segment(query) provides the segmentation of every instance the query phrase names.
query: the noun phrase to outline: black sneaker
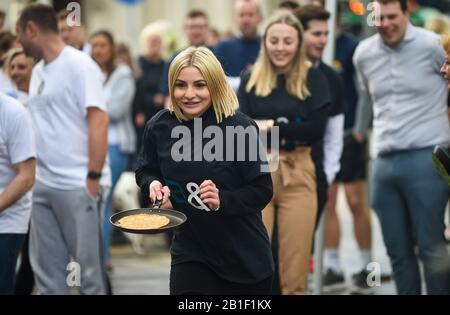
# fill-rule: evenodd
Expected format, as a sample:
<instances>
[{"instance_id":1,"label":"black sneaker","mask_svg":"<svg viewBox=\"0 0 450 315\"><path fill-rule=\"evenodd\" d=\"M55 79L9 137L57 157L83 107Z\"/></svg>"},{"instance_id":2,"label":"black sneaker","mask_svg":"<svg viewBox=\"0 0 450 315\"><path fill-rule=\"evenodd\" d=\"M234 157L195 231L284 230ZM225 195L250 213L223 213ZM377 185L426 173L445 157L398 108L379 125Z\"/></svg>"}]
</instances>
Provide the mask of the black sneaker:
<instances>
[{"instance_id":1,"label":"black sneaker","mask_svg":"<svg viewBox=\"0 0 450 315\"><path fill-rule=\"evenodd\" d=\"M336 272L329 268L323 278L323 286L322 291L325 293L336 292L334 291L344 290L346 287L345 279L343 273L341 272Z\"/></svg>"},{"instance_id":2,"label":"black sneaker","mask_svg":"<svg viewBox=\"0 0 450 315\"><path fill-rule=\"evenodd\" d=\"M373 287L369 286L368 283L367 278L369 274L368 270L363 269L363 270L356 274L352 275L352 285L351 294L359 295L358 294L364 295L368 295L373 294Z\"/></svg>"}]
</instances>

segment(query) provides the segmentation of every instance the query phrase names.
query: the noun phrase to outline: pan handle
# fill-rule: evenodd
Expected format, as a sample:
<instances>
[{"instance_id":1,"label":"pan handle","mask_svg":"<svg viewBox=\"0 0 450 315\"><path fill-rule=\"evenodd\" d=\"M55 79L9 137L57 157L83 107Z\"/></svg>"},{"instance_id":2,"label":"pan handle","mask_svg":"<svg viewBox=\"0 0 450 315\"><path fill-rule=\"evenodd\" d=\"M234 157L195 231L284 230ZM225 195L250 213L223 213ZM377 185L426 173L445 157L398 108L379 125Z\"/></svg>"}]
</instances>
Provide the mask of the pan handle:
<instances>
[{"instance_id":1,"label":"pan handle","mask_svg":"<svg viewBox=\"0 0 450 315\"><path fill-rule=\"evenodd\" d=\"M153 204L153 208L157 208L160 209L162 204L162 199L156 199Z\"/></svg>"}]
</instances>

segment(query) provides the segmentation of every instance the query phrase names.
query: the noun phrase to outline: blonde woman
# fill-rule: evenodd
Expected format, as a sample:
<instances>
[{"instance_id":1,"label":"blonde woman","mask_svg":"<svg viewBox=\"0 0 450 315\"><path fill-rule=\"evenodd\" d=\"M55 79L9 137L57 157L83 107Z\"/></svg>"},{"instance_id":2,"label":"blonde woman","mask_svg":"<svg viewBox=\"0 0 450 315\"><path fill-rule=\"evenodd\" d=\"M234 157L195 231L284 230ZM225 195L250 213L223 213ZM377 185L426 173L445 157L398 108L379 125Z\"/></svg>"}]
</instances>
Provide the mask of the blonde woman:
<instances>
[{"instance_id":1,"label":"blonde woman","mask_svg":"<svg viewBox=\"0 0 450 315\"><path fill-rule=\"evenodd\" d=\"M262 171L262 158L237 160L238 153L246 152L245 157L250 155L249 146L237 147L240 135L246 138L246 134L236 133L238 140L230 139L227 129L242 126L258 139L257 126L251 119L237 111L238 100L227 80L221 65L209 49L202 47L190 47L179 54L172 62L169 71L169 89L172 107L159 112L147 123L144 133L142 150L136 176L136 180L142 191L151 201L162 200L162 208L172 208L185 213L189 219L182 228L175 231L171 249L172 261L170 279L170 294L270 294L273 270L273 262L268 235L262 221L261 211L272 198L272 183L270 174ZM211 144L216 148L211 151Z\"/></svg>"},{"instance_id":2,"label":"blonde woman","mask_svg":"<svg viewBox=\"0 0 450 315\"><path fill-rule=\"evenodd\" d=\"M23 50L23 49L12 49L8 54L7 65L7 72L9 76L14 83L17 89L17 100L23 104L26 104L28 97L29 88L30 84L31 76L33 68L36 62L34 58L27 56Z\"/></svg>"},{"instance_id":3,"label":"blonde woman","mask_svg":"<svg viewBox=\"0 0 450 315\"><path fill-rule=\"evenodd\" d=\"M442 36L446 35L446 34L450 33L450 18L443 14L436 17L429 21L425 24L424 28Z\"/></svg>"},{"instance_id":4,"label":"blonde woman","mask_svg":"<svg viewBox=\"0 0 450 315\"><path fill-rule=\"evenodd\" d=\"M316 185L315 169L311 156L311 145L322 139L329 113L329 94L326 80L318 70L312 68L305 55L303 44L303 30L298 20L290 13L281 12L270 19L264 33L263 42L259 56L252 70L244 75L238 93L240 105L240 110L256 120L261 130L270 131L274 125L279 128L280 142L279 168L272 173L274 196L271 202L263 211L263 221L271 237L276 217L278 226L280 283L282 294L304 294L317 210ZM274 215L277 208L278 216Z\"/></svg>"}]
</instances>

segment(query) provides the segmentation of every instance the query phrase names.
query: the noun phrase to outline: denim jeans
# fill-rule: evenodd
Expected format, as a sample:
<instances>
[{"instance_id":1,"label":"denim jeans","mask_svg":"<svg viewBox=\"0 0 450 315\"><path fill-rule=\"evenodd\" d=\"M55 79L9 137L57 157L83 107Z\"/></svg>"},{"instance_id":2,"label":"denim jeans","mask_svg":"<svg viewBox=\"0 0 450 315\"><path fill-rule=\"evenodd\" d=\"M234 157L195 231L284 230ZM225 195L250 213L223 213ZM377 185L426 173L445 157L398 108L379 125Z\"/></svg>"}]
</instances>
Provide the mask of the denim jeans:
<instances>
[{"instance_id":1,"label":"denim jeans","mask_svg":"<svg viewBox=\"0 0 450 315\"><path fill-rule=\"evenodd\" d=\"M0 295L4 295L6 294L10 295L14 293L15 282L16 274L16 269L17 259L26 235L27 234L0 234Z\"/></svg>"},{"instance_id":2,"label":"denim jeans","mask_svg":"<svg viewBox=\"0 0 450 315\"><path fill-rule=\"evenodd\" d=\"M423 261L425 282L428 294L450 294L449 258L444 237L444 214L449 192L449 188L436 171L432 162L432 148L421 149L398 152L377 157L373 164L371 192L372 206L380 220L383 236L392 265L394 279L399 294L421 294L421 281L418 260Z\"/></svg>"}]
</instances>

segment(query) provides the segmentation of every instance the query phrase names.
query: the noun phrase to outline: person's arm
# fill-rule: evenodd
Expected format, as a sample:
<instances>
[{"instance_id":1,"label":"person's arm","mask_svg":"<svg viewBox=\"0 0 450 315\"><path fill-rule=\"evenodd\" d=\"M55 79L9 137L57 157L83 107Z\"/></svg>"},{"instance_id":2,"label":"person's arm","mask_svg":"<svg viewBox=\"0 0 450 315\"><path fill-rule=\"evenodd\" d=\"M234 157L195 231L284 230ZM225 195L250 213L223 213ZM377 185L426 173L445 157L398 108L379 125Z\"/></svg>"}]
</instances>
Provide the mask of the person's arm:
<instances>
[{"instance_id":1,"label":"person's arm","mask_svg":"<svg viewBox=\"0 0 450 315\"><path fill-rule=\"evenodd\" d=\"M11 206L15 203L31 189L34 184L35 180L35 172L36 162L35 158L30 158L23 162L13 165L16 171L16 175L12 181L8 185L4 191L0 195L0 213Z\"/></svg>"},{"instance_id":2,"label":"person's arm","mask_svg":"<svg viewBox=\"0 0 450 315\"><path fill-rule=\"evenodd\" d=\"M365 138L370 126L370 124L373 118L372 115L372 111L371 102L369 96L365 93L360 93L357 104L356 109L355 121L353 130L353 134L355 138L358 142L362 142Z\"/></svg>"},{"instance_id":3,"label":"person's arm","mask_svg":"<svg viewBox=\"0 0 450 315\"><path fill-rule=\"evenodd\" d=\"M270 174L263 174L250 181L248 184L241 188L234 191L219 191L220 205L219 213L225 216L243 216L260 212L264 209L271 200L273 195L273 191L272 180Z\"/></svg>"},{"instance_id":4,"label":"person's arm","mask_svg":"<svg viewBox=\"0 0 450 315\"><path fill-rule=\"evenodd\" d=\"M158 157L156 149L156 141L152 132L152 127L155 121L161 114L157 114L156 116L147 123L144 131L142 144L141 151L138 158L138 165L135 171L136 184L140 187L142 195L146 197L149 196L149 188L150 184L154 181L159 181L164 187L163 177L159 165Z\"/></svg>"},{"instance_id":5,"label":"person's arm","mask_svg":"<svg viewBox=\"0 0 450 315\"><path fill-rule=\"evenodd\" d=\"M323 138L325 130L329 115L329 105L327 105L314 111L310 113L308 121L296 122L282 123L277 123L274 125L279 127L279 133L280 137L289 140L293 140L308 144L313 143Z\"/></svg>"},{"instance_id":6,"label":"person's arm","mask_svg":"<svg viewBox=\"0 0 450 315\"><path fill-rule=\"evenodd\" d=\"M111 94L109 102L107 105L108 114L111 124L125 119L129 115L131 115L131 110L132 102L135 92L135 84L131 73L128 75L122 74L115 82L111 89Z\"/></svg>"},{"instance_id":7,"label":"person's arm","mask_svg":"<svg viewBox=\"0 0 450 315\"><path fill-rule=\"evenodd\" d=\"M353 61L354 66L356 75L355 84L357 88L358 98L356 109L355 121L353 131L354 136L357 141L362 142L364 139L370 126L372 119L372 112L370 94L369 96L367 81L362 71L358 62L359 57L358 50L355 53Z\"/></svg>"},{"instance_id":8,"label":"person's arm","mask_svg":"<svg viewBox=\"0 0 450 315\"><path fill-rule=\"evenodd\" d=\"M333 183L336 175L340 169L340 159L342 154L343 148L344 124L344 114L338 114L328 119L327 125L324 138L324 159L323 164L328 184Z\"/></svg>"},{"instance_id":9,"label":"person's arm","mask_svg":"<svg viewBox=\"0 0 450 315\"><path fill-rule=\"evenodd\" d=\"M88 170L101 173L105 162L108 146L107 138L108 132L108 125L109 121L107 113L98 107L88 107L87 111L88 129L88 145L89 153ZM87 178L87 187L92 196L96 197L99 193L99 179L95 179Z\"/></svg>"}]
</instances>

